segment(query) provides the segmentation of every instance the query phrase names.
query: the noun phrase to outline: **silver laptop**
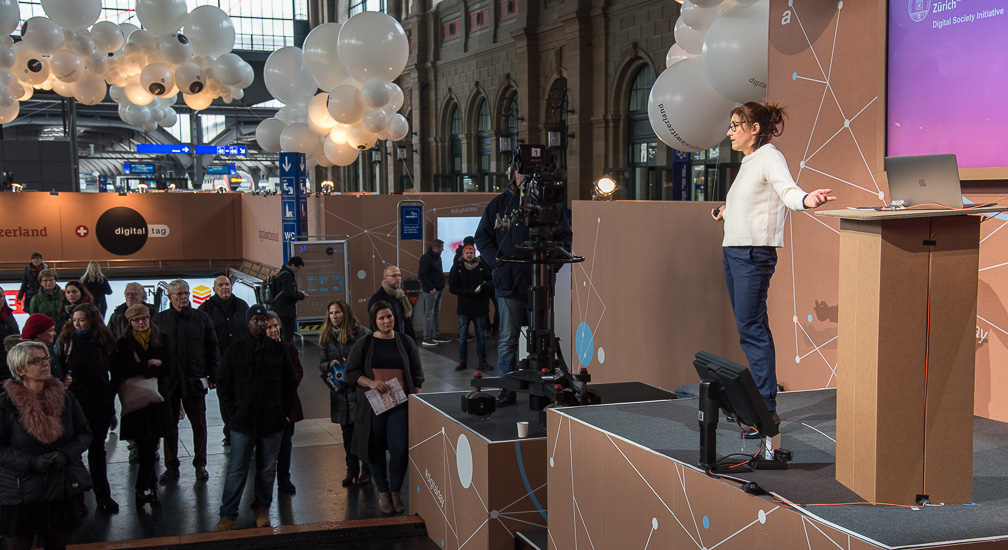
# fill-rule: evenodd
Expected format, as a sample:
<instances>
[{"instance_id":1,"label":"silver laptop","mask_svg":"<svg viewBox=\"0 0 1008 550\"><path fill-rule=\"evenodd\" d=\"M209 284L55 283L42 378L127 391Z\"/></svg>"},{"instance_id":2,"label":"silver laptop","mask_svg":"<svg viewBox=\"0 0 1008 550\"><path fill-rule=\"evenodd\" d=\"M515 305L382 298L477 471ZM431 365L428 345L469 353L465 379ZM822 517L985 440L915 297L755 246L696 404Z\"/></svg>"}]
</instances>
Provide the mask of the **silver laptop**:
<instances>
[{"instance_id":1,"label":"silver laptop","mask_svg":"<svg viewBox=\"0 0 1008 550\"><path fill-rule=\"evenodd\" d=\"M910 156L886 157L884 163L889 185L889 193L894 205L902 201L903 206L932 205L941 205L946 207L959 208L963 207L957 160L955 154L935 154Z\"/></svg>"}]
</instances>

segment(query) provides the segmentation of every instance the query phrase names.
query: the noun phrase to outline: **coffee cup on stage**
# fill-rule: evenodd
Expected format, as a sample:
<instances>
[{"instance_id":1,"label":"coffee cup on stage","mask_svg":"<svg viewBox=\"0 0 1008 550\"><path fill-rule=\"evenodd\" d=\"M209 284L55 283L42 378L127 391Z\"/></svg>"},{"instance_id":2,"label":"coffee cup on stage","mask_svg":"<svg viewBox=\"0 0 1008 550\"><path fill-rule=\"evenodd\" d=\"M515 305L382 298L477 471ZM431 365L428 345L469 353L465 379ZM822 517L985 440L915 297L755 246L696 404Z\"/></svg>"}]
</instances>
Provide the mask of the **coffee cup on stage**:
<instances>
[{"instance_id":1,"label":"coffee cup on stage","mask_svg":"<svg viewBox=\"0 0 1008 550\"><path fill-rule=\"evenodd\" d=\"M529 422L525 421L518 421L517 424L518 438L526 438L528 435Z\"/></svg>"}]
</instances>

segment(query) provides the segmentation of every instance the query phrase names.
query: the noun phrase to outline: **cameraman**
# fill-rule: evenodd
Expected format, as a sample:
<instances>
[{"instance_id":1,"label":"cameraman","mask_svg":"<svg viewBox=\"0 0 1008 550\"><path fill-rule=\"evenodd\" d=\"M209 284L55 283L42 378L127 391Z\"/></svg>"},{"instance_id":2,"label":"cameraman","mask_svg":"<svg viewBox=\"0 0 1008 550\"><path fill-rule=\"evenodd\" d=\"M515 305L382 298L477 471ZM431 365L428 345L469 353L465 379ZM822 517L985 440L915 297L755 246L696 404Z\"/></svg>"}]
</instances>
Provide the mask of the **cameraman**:
<instances>
[{"instance_id":1,"label":"cameraman","mask_svg":"<svg viewBox=\"0 0 1008 550\"><path fill-rule=\"evenodd\" d=\"M526 177L516 154L507 170L509 183L507 189L489 202L483 213L474 237L478 249L492 270L498 305L500 310L500 333L497 363L502 376L516 369L518 344L523 320L527 322L528 314L526 307L529 287L533 284L533 264L498 261L530 238L530 230L522 211L522 182ZM543 205L543 208L554 208L557 222L550 235L550 240L562 242L567 249L571 247L572 235L569 221L562 205ZM502 388L497 398L498 406L516 403L516 392Z\"/></svg>"}]
</instances>

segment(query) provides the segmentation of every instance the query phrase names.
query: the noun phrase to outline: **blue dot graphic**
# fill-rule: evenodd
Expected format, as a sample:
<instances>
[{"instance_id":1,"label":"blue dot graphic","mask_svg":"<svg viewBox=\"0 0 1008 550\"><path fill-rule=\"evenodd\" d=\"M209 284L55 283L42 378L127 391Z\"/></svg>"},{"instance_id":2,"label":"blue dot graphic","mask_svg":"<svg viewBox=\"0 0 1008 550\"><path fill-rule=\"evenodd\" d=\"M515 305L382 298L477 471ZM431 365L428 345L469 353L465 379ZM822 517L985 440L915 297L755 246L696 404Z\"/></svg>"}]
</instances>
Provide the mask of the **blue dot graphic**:
<instances>
[{"instance_id":1,"label":"blue dot graphic","mask_svg":"<svg viewBox=\"0 0 1008 550\"><path fill-rule=\"evenodd\" d=\"M709 516L704 516L703 519L703 525L705 529L709 529L710 525L710 521L708 517Z\"/></svg>"},{"instance_id":2,"label":"blue dot graphic","mask_svg":"<svg viewBox=\"0 0 1008 550\"><path fill-rule=\"evenodd\" d=\"M576 351L578 359L582 366L588 366L592 360L594 352L593 337L590 326L586 322L582 322L577 326L576 337Z\"/></svg>"},{"instance_id":3,"label":"blue dot graphic","mask_svg":"<svg viewBox=\"0 0 1008 550\"><path fill-rule=\"evenodd\" d=\"M813 315L811 314L809 314L807 318L809 323L813 322Z\"/></svg>"},{"instance_id":4,"label":"blue dot graphic","mask_svg":"<svg viewBox=\"0 0 1008 550\"><path fill-rule=\"evenodd\" d=\"M420 494L420 488L418 484L417 489L417 494Z\"/></svg>"},{"instance_id":5,"label":"blue dot graphic","mask_svg":"<svg viewBox=\"0 0 1008 550\"><path fill-rule=\"evenodd\" d=\"M792 80L796 80L797 78L797 73L795 72L793 72L792 76Z\"/></svg>"}]
</instances>

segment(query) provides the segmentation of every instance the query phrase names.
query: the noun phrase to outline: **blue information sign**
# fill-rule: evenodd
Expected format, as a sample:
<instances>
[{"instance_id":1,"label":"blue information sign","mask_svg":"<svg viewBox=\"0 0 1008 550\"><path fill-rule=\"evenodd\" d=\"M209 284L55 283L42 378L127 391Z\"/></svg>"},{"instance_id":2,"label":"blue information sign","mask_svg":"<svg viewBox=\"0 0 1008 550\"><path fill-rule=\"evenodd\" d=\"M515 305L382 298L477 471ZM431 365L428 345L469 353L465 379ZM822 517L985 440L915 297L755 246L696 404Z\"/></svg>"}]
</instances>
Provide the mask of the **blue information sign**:
<instances>
[{"instance_id":1,"label":"blue information sign","mask_svg":"<svg viewBox=\"0 0 1008 550\"><path fill-rule=\"evenodd\" d=\"M137 153L173 154L188 154L192 152L191 145L189 144L137 144Z\"/></svg>"},{"instance_id":2,"label":"blue information sign","mask_svg":"<svg viewBox=\"0 0 1008 550\"><path fill-rule=\"evenodd\" d=\"M416 205L409 204L400 206L400 240L419 240L423 238L423 209L422 205Z\"/></svg>"},{"instance_id":3,"label":"blue information sign","mask_svg":"<svg viewBox=\"0 0 1008 550\"><path fill-rule=\"evenodd\" d=\"M281 203L282 205L282 219L285 221L295 221L297 218L297 213L298 211L295 200L282 199Z\"/></svg>"},{"instance_id":4,"label":"blue information sign","mask_svg":"<svg viewBox=\"0 0 1008 550\"><path fill-rule=\"evenodd\" d=\"M195 153L199 155L247 155L247 148L243 145L197 145L195 148Z\"/></svg>"},{"instance_id":5,"label":"blue information sign","mask_svg":"<svg viewBox=\"0 0 1008 550\"><path fill-rule=\"evenodd\" d=\"M298 235L303 235L307 233L307 198L305 184L307 179L305 154L301 153L280 152L280 176L282 219L284 231L284 264L289 260L290 252L288 243L296 239Z\"/></svg>"},{"instance_id":6,"label":"blue information sign","mask_svg":"<svg viewBox=\"0 0 1008 550\"><path fill-rule=\"evenodd\" d=\"M150 175L154 174L155 169L155 165L153 164L134 163L124 162L123 167L124 174L130 175L128 174Z\"/></svg>"}]
</instances>

